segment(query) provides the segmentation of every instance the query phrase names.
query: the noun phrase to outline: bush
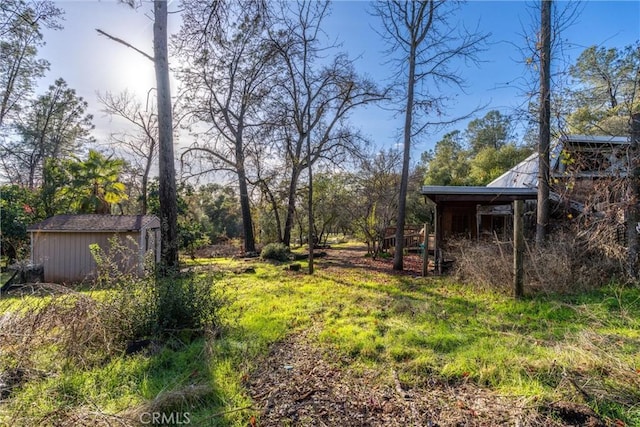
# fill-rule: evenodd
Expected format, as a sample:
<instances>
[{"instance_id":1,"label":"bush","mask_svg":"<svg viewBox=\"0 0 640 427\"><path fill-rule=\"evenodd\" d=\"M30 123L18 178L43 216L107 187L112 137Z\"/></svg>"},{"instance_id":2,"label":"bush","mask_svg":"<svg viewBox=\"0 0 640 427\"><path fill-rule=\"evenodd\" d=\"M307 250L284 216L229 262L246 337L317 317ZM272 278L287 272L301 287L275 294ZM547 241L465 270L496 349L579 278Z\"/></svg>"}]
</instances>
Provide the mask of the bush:
<instances>
[{"instance_id":1,"label":"bush","mask_svg":"<svg viewBox=\"0 0 640 427\"><path fill-rule=\"evenodd\" d=\"M145 338L165 338L176 335L180 336L182 341L189 341L193 338L204 335L206 331L217 330L221 323L219 313L227 301L220 287L216 287L213 275L185 273L167 277L155 277L139 278L117 285L117 290L106 303L108 308L105 312L106 320L112 325L110 329L119 336L120 344Z\"/></svg>"},{"instance_id":2,"label":"bush","mask_svg":"<svg viewBox=\"0 0 640 427\"><path fill-rule=\"evenodd\" d=\"M104 319L110 326L119 343L152 337L159 338L181 331L188 331L190 336L201 335L205 330L218 328L219 322L218 310L225 304L225 299L215 286L213 275L199 275L175 272L167 277L162 277L158 274L153 274L152 260L148 260L148 274L143 277L138 276L137 272L123 273L114 260L121 260L138 254L123 254L126 248L111 241L111 250L106 252L94 247L92 251L99 272L96 283L100 287L107 286L114 290L105 301Z\"/></svg>"},{"instance_id":3,"label":"bush","mask_svg":"<svg viewBox=\"0 0 640 427\"><path fill-rule=\"evenodd\" d=\"M220 326L219 311L224 305L226 300L222 294L216 289L213 275L184 274L176 277L160 278L156 279L155 288L156 299L155 315L159 334L164 334L182 330L199 333L209 329L214 329Z\"/></svg>"},{"instance_id":4,"label":"bush","mask_svg":"<svg viewBox=\"0 0 640 427\"><path fill-rule=\"evenodd\" d=\"M265 246L262 250L260 255L262 259L268 260L283 261L288 261L290 258L290 251L288 247L281 243L270 243Z\"/></svg>"}]
</instances>

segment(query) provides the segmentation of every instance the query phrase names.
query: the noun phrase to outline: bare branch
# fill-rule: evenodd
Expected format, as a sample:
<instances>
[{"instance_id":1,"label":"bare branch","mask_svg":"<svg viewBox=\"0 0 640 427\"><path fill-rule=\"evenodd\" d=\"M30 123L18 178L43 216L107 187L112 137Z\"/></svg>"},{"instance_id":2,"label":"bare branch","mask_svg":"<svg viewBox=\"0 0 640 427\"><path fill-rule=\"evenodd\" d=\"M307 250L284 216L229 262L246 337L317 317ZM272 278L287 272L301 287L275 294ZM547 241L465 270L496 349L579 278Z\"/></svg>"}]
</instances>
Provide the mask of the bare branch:
<instances>
[{"instance_id":1,"label":"bare branch","mask_svg":"<svg viewBox=\"0 0 640 427\"><path fill-rule=\"evenodd\" d=\"M135 47L129 43L117 37L111 35L100 29L96 29L96 30L99 34L104 36L114 41L134 50L153 62L154 58L150 55L139 49Z\"/></svg>"}]
</instances>

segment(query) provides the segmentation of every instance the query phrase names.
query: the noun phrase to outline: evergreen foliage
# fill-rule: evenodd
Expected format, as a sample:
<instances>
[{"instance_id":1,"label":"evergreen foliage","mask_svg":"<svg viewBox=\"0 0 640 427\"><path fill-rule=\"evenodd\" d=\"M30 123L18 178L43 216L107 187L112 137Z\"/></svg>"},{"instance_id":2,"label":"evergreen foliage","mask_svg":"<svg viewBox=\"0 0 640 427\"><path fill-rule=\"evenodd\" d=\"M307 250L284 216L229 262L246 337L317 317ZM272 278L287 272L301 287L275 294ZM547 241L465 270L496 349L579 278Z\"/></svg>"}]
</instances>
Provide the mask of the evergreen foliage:
<instances>
[{"instance_id":1,"label":"evergreen foliage","mask_svg":"<svg viewBox=\"0 0 640 427\"><path fill-rule=\"evenodd\" d=\"M263 259L268 260L281 261L281 262L290 260L290 252L289 248L282 243L271 243L266 245L262 250L260 256Z\"/></svg>"}]
</instances>

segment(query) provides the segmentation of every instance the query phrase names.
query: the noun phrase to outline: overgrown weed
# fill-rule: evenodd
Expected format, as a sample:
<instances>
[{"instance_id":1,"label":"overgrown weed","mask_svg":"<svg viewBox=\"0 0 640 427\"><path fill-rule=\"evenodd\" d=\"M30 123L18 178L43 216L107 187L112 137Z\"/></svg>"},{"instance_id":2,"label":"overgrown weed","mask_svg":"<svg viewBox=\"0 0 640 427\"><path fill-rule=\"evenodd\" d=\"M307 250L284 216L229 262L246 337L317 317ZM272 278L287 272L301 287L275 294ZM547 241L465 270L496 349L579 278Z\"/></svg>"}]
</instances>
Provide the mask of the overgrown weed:
<instances>
[{"instance_id":1,"label":"overgrown weed","mask_svg":"<svg viewBox=\"0 0 640 427\"><path fill-rule=\"evenodd\" d=\"M570 233L559 232L551 236L549 243L539 246L525 241L523 261L525 275L526 291L529 295L539 293L560 293L564 294L577 293L593 290L624 276L623 266L618 258L610 256L599 247L594 246ZM489 242L480 242L461 239L450 243L448 253L454 260L454 276L470 285L488 289L495 289L505 293L513 293L513 247L512 242L493 241Z\"/></svg>"}]
</instances>

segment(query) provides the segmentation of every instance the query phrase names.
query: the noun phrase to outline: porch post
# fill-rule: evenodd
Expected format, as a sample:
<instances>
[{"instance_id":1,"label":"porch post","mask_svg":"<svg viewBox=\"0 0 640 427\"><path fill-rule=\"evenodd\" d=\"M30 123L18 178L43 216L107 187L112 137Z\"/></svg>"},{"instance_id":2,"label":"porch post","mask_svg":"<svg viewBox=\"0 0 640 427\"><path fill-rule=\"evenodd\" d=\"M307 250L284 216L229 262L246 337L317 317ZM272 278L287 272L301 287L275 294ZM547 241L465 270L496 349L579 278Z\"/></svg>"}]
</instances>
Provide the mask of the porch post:
<instances>
[{"instance_id":1,"label":"porch post","mask_svg":"<svg viewBox=\"0 0 640 427\"><path fill-rule=\"evenodd\" d=\"M480 241L481 227L482 215L480 211L480 206L482 206L478 204L477 206L476 204L476 241Z\"/></svg>"},{"instance_id":2,"label":"porch post","mask_svg":"<svg viewBox=\"0 0 640 427\"><path fill-rule=\"evenodd\" d=\"M438 266L440 262L438 257L438 253L440 249L441 239L441 220L440 216L441 214L441 210L437 202L435 207L434 234L434 272L440 273Z\"/></svg>"}]
</instances>

